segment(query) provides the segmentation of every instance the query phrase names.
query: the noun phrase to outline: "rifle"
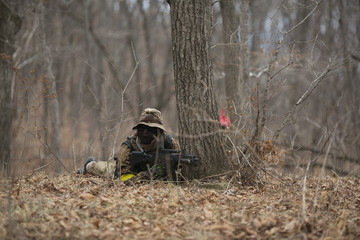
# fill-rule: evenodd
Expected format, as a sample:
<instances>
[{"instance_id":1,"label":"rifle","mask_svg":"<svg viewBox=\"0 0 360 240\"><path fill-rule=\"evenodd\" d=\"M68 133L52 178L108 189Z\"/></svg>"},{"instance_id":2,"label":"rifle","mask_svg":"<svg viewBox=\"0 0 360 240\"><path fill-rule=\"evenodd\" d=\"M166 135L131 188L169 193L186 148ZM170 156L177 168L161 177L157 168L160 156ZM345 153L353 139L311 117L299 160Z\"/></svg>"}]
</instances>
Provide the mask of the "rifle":
<instances>
[{"instance_id":1,"label":"rifle","mask_svg":"<svg viewBox=\"0 0 360 240\"><path fill-rule=\"evenodd\" d=\"M170 149L160 149L157 153L149 154L142 152L134 151L130 153L130 160L131 166L130 171L136 172L147 171L148 174L154 178L160 178L168 176L171 181L176 180L175 170L179 167L179 164L185 164L193 166L197 166L198 160L194 155L191 155L184 149L181 151ZM149 173L148 166L152 166Z\"/></svg>"}]
</instances>

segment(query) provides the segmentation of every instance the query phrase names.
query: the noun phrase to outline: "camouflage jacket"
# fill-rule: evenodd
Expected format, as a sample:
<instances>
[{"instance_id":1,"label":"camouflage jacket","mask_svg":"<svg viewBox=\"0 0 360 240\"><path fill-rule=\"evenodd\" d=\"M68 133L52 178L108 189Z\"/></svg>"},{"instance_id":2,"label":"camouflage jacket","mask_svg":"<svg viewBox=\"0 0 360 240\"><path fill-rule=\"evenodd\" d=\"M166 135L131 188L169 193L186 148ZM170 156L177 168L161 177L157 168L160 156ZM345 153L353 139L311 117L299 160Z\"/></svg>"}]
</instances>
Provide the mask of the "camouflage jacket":
<instances>
[{"instance_id":1,"label":"camouflage jacket","mask_svg":"<svg viewBox=\"0 0 360 240\"><path fill-rule=\"evenodd\" d=\"M136 142L137 136L135 132L135 134L127 138L128 139L124 142L123 142L117 154L115 155L114 160L115 160L117 164L116 165L117 170L120 170L118 174L134 173L130 170L131 165L130 160L130 156L129 156L132 151L142 151L138 145L137 140ZM174 139L169 135L165 133L163 136L164 141L164 149L171 149L180 150L180 146L176 140ZM150 154L156 151L155 148L154 150L146 152Z\"/></svg>"}]
</instances>

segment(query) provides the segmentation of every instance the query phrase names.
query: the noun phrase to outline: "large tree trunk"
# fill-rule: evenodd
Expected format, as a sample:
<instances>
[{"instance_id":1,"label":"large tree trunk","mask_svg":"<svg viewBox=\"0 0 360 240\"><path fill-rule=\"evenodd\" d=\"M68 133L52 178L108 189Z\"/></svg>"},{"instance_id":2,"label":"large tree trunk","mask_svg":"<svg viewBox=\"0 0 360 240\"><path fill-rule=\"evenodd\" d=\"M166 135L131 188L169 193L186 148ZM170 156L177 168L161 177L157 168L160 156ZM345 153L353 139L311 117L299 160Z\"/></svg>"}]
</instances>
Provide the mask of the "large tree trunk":
<instances>
[{"instance_id":1,"label":"large tree trunk","mask_svg":"<svg viewBox=\"0 0 360 240\"><path fill-rule=\"evenodd\" d=\"M227 160L222 141L223 136L219 131L217 102L214 91L212 64L210 60L209 45L209 41L212 24L212 1L199 1L170 0L170 7L174 68L176 95L179 125L179 134L180 144L191 152L199 157L200 162L198 167L189 171L185 171L186 176L193 178L199 178L216 174L222 173L230 168L229 160Z\"/></svg>"},{"instance_id":2,"label":"large tree trunk","mask_svg":"<svg viewBox=\"0 0 360 240\"><path fill-rule=\"evenodd\" d=\"M14 50L12 45L14 41L13 37L20 28L21 24L21 20L8 6L4 0L0 0L0 54L2 55L0 59L0 111L1 115L0 120L0 168L1 172L10 175L10 163L11 153L10 149L11 143L11 137L13 113L11 90L11 74L12 70L11 61L7 56L12 56Z\"/></svg>"}]
</instances>

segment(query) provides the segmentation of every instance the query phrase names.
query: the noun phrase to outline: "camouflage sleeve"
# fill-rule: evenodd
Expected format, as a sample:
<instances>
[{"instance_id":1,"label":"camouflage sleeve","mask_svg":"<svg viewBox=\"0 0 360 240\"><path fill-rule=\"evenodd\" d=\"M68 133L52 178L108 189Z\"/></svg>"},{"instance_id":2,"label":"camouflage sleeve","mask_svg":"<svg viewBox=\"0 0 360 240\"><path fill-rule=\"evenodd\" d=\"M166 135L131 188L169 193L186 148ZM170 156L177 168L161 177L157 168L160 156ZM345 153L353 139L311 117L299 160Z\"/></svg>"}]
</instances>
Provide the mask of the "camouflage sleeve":
<instances>
[{"instance_id":1,"label":"camouflage sleeve","mask_svg":"<svg viewBox=\"0 0 360 240\"><path fill-rule=\"evenodd\" d=\"M181 150L179 143L173 138L171 139L172 141L172 149L177 150Z\"/></svg>"},{"instance_id":2,"label":"camouflage sleeve","mask_svg":"<svg viewBox=\"0 0 360 240\"><path fill-rule=\"evenodd\" d=\"M121 174L129 173L131 172L130 169L131 165L130 164L130 158L129 153L130 155L130 150L128 146L124 144L122 144L118 152L115 157L116 165L118 167L116 168L121 170Z\"/></svg>"}]
</instances>

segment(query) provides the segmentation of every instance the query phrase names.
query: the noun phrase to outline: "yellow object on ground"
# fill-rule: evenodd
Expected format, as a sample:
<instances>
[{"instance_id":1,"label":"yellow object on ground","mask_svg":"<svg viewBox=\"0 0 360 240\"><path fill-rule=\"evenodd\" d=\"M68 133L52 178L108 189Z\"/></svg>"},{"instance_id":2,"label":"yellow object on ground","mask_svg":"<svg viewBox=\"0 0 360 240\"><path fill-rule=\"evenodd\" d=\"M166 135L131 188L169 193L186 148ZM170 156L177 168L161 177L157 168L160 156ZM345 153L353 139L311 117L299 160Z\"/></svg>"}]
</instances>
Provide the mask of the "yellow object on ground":
<instances>
[{"instance_id":1,"label":"yellow object on ground","mask_svg":"<svg viewBox=\"0 0 360 240\"><path fill-rule=\"evenodd\" d=\"M122 183L123 182L135 176L134 174L125 174L121 175L120 180L121 178Z\"/></svg>"}]
</instances>

